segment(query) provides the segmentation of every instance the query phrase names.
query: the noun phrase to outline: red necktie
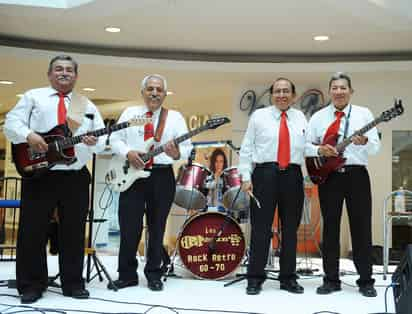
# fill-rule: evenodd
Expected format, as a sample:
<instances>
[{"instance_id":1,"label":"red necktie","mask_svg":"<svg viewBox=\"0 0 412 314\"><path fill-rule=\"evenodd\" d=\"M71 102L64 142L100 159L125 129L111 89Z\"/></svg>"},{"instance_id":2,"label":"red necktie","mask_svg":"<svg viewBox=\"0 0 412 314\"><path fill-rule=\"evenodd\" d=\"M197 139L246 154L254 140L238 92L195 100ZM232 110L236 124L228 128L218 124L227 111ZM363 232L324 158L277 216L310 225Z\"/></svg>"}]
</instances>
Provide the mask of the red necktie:
<instances>
[{"instance_id":1,"label":"red necktie","mask_svg":"<svg viewBox=\"0 0 412 314\"><path fill-rule=\"evenodd\" d=\"M335 111L335 114L336 118L328 128L324 136L323 141L324 141L332 136L336 136L338 133L340 126L341 119L344 115L345 113L342 111Z\"/></svg>"},{"instance_id":2,"label":"red necktie","mask_svg":"<svg viewBox=\"0 0 412 314\"><path fill-rule=\"evenodd\" d=\"M66 120L66 113L65 98L65 94L60 92L58 94L59 98L58 109L58 125L60 125L65 124Z\"/></svg>"},{"instance_id":3,"label":"red necktie","mask_svg":"<svg viewBox=\"0 0 412 314\"><path fill-rule=\"evenodd\" d=\"M150 139L154 137L154 127L152 122L151 122L144 124L144 139L145 141ZM153 162L153 157L146 163L145 167L148 168L149 168L152 166ZM153 114L153 112L149 111L146 113L146 117L148 118L152 118ZM154 145L150 147L150 149L151 151L154 146Z\"/></svg>"},{"instance_id":4,"label":"red necktie","mask_svg":"<svg viewBox=\"0 0 412 314\"><path fill-rule=\"evenodd\" d=\"M290 141L289 130L287 124L287 116L286 112L283 111L281 115L281 119L279 128L278 145L278 160L279 168L281 169L285 169L288 167L290 160Z\"/></svg>"}]
</instances>

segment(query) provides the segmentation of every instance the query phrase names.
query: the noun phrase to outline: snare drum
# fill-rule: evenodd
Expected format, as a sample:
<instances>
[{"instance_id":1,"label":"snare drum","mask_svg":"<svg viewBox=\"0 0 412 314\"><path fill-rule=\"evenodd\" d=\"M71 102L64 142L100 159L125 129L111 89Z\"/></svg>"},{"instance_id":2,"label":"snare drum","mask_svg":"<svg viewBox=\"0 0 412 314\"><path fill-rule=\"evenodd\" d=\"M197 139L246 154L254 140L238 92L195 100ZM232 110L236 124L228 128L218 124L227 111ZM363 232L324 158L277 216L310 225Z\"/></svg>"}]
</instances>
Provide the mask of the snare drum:
<instances>
[{"instance_id":1,"label":"snare drum","mask_svg":"<svg viewBox=\"0 0 412 314\"><path fill-rule=\"evenodd\" d=\"M233 272L238 267L241 262L245 252L245 240L241 228L232 217L218 212L204 212L191 217L184 225L178 240L178 249L181 260L187 269L197 277L209 279L217 279L222 278Z\"/></svg>"},{"instance_id":2,"label":"snare drum","mask_svg":"<svg viewBox=\"0 0 412 314\"><path fill-rule=\"evenodd\" d=\"M223 203L226 208L230 211L236 211L245 209L249 207L250 203L250 198L248 194L240 190L241 186L241 180L240 175L236 167L232 167L224 170L222 175L224 184L223 185Z\"/></svg>"},{"instance_id":3,"label":"snare drum","mask_svg":"<svg viewBox=\"0 0 412 314\"><path fill-rule=\"evenodd\" d=\"M202 209L206 207L207 203L207 195L208 191L205 187L206 179L211 174L210 170L205 167L201 165L193 162L191 166L187 165L183 165L180 167L176 183L176 190L175 197L174 201L177 205L186 209Z\"/></svg>"}]
</instances>

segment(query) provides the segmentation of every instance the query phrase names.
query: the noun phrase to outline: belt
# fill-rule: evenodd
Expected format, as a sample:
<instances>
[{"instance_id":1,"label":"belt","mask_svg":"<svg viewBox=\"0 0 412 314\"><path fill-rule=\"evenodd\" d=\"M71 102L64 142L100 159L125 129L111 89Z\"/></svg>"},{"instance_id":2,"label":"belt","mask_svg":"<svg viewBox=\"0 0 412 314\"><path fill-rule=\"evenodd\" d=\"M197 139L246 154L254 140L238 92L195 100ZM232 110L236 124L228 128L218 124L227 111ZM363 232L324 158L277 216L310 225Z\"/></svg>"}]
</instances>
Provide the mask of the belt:
<instances>
[{"instance_id":1,"label":"belt","mask_svg":"<svg viewBox=\"0 0 412 314\"><path fill-rule=\"evenodd\" d=\"M172 168L172 165L170 164L153 164L151 168L147 169L144 170L148 170L161 169L167 169Z\"/></svg>"},{"instance_id":2,"label":"belt","mask_svg":"<svg viewBox=\"0 0 412 314\"><path fill-rule=\"evenodd\" d=\"M351 171L358 170L366 168L366 166L362 165L346 165L336 170L335 171L335 172L340 173L346 173Z\"/></svg>"},{"instance_id":3,"label":"belt","mask_svg":"<svg viewBox=\"0 0 412 314\"><path fill-rule=\"evenodd\" d=\"M293 170L291 169L296 170L301 169L301 165L297 164L291 163L285 168L279 168L279 166L278 162L265 162L263 163L258 163L256 164L256 168L275 168L280 171Z\"/></svg>"}]
</instances>

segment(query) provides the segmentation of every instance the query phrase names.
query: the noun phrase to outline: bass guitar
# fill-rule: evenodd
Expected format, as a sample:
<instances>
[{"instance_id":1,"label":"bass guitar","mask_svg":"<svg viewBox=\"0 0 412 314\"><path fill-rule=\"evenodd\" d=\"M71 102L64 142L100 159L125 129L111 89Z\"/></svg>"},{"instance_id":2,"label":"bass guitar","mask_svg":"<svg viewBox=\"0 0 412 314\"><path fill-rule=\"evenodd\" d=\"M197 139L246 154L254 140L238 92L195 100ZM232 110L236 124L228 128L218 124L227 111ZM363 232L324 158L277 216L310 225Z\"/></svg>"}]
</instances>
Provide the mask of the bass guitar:
<instances>
[{"instance_id":1,"label":"bass guitar","mask_svg":"<svg viewBox=\"0 0 412 314\"><path fill-rule=\"evenodd\" d=\"M110 163L109 170L105 177L105 181L111 190L118 192L122 192L128 189L137 179L150 177L150 172L142 169L137 169L130 164L128 160L121 156L115 155ZM214 118L210 119L202 126L196 129L174 139L176 145L208 129L214 129L231 121L226 117L221 117L219 118ZM146 164L151 158L164 152L165 145L162 145L150 150L154 143L154 139L152 138L145 142L145 153L141 154L140 157Z\"/></svg>"},{"instance_id":2,"label":"bass guitar","mask_svg":"<svg viewBox=\"0 0 412 314\"><path fill-rule=\"evenodd\" d=\"M45 152L37 152L27 143L12 144L12 156L17 172L23 177L37 177L43 174L52 167L58 164L64 164L68 165L73 163L77 160L75 156L74 145L79 144L84 136L93 136L98 137L107 134L129 127L143 125L151 121L151 118L145 118L137 117L122 123L116 124L109 127L88 132L84 134L72 137L64 136L68 133L66 125L59 125L47 132L40 134L48 145L48 150Z\"/></svg>"},{"instance_id":3,"label":"bass guitar","mask_svg":"<svg viewBox=\"0 0 412 314\"><path fill-rule=\"evenodd\" d=\"M404 109L402 104L402 100L395 100L395 103L393 107L381 113L381 115L360 129L356 131L350 136L343 140L341 143L337 144L338 138L336 134L324 139L322 145L329 144L336 147L339 155L335 157L306 157L305 160L306 165L311 181L315 184L320 184L324 183L331 172L335 171L344 166L346 160L343 156L343 153L346 147L351 144L354 136L362 135L377 125L382 122L387 122L403 113Z\"/></svg>"}]
</instances>

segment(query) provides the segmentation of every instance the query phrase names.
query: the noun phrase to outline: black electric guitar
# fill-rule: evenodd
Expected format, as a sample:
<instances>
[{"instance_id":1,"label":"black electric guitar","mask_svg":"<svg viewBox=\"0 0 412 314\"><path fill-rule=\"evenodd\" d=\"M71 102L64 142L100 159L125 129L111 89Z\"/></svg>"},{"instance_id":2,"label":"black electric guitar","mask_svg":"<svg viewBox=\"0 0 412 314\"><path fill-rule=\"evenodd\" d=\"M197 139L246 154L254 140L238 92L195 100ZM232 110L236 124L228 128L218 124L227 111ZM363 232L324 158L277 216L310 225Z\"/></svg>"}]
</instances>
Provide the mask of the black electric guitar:
<instances>
[{"instance_id":1,"label":"black electric guitar","mask_svg":"<svg viewBox=\"0 0 412 314\"><path fill-rule=\"evenodd\" d=\"M339 154L337 157L306 157L305 160L306 165L311 181L316 184L324 183L331 172L335 171L344 166L345 160L343 153L346 147L352 143L352 138L358 135L362 135L377 125L382 122L387 122L403 113L404 109L402 104L402 100L398 99L392 108L381 113L381 115L360 129L356 131L350 136L337 145L338 135L333 135L325 139L322 144L329 144L336 147Z\"/></svg>"}]
</instances>

